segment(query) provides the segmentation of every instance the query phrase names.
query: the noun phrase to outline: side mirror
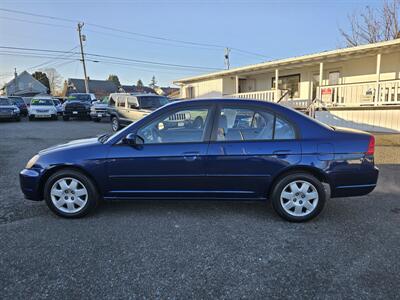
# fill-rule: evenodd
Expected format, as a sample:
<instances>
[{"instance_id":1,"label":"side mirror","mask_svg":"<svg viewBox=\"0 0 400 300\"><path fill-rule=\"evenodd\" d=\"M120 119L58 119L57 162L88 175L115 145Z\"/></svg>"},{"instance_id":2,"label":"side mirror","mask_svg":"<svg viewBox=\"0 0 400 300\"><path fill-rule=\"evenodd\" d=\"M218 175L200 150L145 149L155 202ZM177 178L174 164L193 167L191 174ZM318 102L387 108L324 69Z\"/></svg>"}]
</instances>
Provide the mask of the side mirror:
<instances>
[{"instance_id":1,"label":"side mirror","mask_svg":"<svg viewBox=\"0 0 400 300\"><path fill-rule=\"evenodd\" d=\"M134 147L143 147L141 146L145 143L144 142L143 138L136 134L132 133L130 133L123 139L123 143Z\"/></svg>"}]
</instances>

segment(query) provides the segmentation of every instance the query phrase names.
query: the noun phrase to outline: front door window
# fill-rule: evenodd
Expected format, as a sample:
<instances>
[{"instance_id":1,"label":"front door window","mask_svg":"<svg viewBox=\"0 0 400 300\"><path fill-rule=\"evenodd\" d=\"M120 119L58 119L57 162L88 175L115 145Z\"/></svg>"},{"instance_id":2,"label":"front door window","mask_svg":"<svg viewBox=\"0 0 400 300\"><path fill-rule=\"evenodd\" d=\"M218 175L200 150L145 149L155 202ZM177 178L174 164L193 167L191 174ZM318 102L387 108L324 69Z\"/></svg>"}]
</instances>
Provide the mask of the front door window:
<instances>
[{"instance_id":1,"label":"front door window","mask_svg":"<svg viewBox=\"0 0 400 300\"><path fill-rule=\"evenodd\" d=\"M138 135L143 138L145 144L183 143L202 142L204 138L205 128L209 114L209 108L194 108L190 109L182 110L171 112L145 126L138 130Z\"/></svg>"}]
</instances>

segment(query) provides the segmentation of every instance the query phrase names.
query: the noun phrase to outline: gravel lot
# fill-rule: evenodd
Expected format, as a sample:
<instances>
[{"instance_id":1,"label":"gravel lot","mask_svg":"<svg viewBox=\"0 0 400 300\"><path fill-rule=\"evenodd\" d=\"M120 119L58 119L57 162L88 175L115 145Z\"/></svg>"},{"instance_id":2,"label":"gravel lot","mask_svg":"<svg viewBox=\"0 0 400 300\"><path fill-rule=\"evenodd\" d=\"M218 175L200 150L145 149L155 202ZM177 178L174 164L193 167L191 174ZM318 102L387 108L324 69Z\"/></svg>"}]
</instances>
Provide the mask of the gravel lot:
<instances>
[{"instance_id":1,"label":"gravel lot","mask_svg":"<svg viewBox=\"0 0 400 300\"><path fill-rule=\"evenodd\" d=\"M18 173L38 150L74 139L92 136L109 131L111 124L82 121L46 121L26 122L0 124L0 299L52 298L56 299L84 298L88 299L155 298L177 298L181 299L200 298L331 298L398 299L400 286L400 167L398 163L399 149L394 145L384 145L377 148L377 156L381 162L380 184L372 194L364 197L331 200L317 220L304 224L292 224L279 219L268 204L252 202L143 201L107 203L85 219L67 220L54 216L43 203L24 200L19 188ZM385 154L386 150L393 154L388 158Z\"/></svg>"}]
</instances>

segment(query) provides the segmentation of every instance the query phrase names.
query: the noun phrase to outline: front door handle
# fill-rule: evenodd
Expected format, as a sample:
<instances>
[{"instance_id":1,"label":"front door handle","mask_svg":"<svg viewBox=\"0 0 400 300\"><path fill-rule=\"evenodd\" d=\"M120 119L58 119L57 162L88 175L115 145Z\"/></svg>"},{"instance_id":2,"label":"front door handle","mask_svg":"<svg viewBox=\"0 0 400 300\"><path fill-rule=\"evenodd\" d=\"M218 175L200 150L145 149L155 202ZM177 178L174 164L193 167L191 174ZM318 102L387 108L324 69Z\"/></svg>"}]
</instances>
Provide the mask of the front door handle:
<instances>
[{"instance_id":1,"label":"front door handle","mask_svg":"<svg viewBox=\"0 0 400 300\"><path fill-rule=\"evenodd\" d=\"M186 152L182 154L184 155L183 156L185 160L189 162L197 160L199 153L197 152Z\"/></svg>"}]
</instances>

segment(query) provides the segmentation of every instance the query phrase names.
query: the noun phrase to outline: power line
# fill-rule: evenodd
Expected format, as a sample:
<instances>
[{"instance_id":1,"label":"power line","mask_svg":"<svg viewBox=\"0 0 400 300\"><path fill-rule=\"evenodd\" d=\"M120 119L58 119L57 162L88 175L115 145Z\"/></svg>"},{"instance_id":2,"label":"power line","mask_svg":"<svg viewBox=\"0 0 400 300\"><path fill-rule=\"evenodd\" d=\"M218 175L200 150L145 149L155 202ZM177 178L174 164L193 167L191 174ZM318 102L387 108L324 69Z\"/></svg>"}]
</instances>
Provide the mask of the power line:
<instances>
[{"instance_id":1,"label":"power line","mask_svg":"<svg viewBox=\"0 0 400 300\"><path fill-rule=\"evenodd\" d=\"M53 59L48 60L43 63L39 64L29 68L27 68L27 70L34 69L45 66L46 65L50 64L56 60L56 59L61 57L65 58L67 57L71 57L75 55L76 54L71 52L79 47L80 46L76 46L72 48L66 51L73 54L69 55L61 55Z\"/></svg>"},{"instance_id":2,"label":"power line","mask_svg":"<svg viewBox=\"0 0 400 300\"><path fill-rule=\"evenodd\" d=\"M160 62L144 60L133 59L113 56L104 55L92 53L85 53L85 55L94 57L98 57L116 59L118 60L134 62L147 64L163 66L167 66L181 68L186 68L206 70L220 70L222 69L217 68L188 65L176 64ZM18 50L27 51L45 52L50 53L70 53L68 52L59 50L42 49L34 48L15 47L5 46L0 46L0 49ZM79 52L70 52L75 54L79 54Z\"/></svg>"},{"instance_id":3,"label":"power line","mask_svg":"<svg viewBox=\"0 0 400 300\"><path fill-rule=\"evenodd\" d=\"M225 49L227 46L216 44L191 41L164 37L153 35L135 32L127 30L120 29L108 26L100 25L94 23L90 23L86 22L87 25L107 30L112 31L128 34L161 41L177 43L194 46L199 46L215 48L220 49ZM4 11L12 13L32 16L60 21L77 23L80 20L75 20L59 17L57 17L40 14L25 12L16 10L0 8L0 11ZM235 47L228 47L231 49L238 52L247 54L259 57L268 58L268 56Z\"/></svg>"}]
</instances>

